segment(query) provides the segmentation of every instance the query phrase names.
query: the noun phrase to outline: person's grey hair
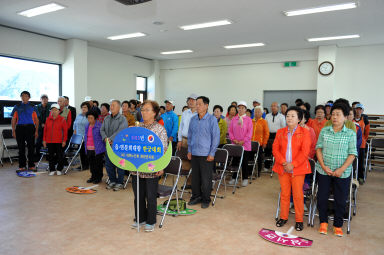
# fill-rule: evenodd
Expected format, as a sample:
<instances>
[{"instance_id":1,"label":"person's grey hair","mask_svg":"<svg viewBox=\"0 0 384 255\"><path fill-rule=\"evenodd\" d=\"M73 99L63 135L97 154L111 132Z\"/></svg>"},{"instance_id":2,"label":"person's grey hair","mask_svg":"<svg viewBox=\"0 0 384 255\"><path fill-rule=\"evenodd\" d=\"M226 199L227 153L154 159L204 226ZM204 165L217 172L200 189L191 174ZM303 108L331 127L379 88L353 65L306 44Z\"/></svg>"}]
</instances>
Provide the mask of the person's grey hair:
<instances>
[{"instance_id":1,"label":"person's grey hair","mask_svg":"<svg viewBox=\"0 0 384 255\"><path fill-rule=\"evenodd\" d=\"M119 100L115 99L111 101L112 102L110 103L115 102L120 106L121 106L121 102Z\"/></svg>"},{"instance_id":2,"label":"person's grey hair","mask_svg":"<svg viewBox=\"0 0 384 255\"><path fill-rule=\"evenodd\" d=\"M254 110L259 109L263 112L263 107L259 105L259 106L254 107Z\"/></svg>"}]
</instances>

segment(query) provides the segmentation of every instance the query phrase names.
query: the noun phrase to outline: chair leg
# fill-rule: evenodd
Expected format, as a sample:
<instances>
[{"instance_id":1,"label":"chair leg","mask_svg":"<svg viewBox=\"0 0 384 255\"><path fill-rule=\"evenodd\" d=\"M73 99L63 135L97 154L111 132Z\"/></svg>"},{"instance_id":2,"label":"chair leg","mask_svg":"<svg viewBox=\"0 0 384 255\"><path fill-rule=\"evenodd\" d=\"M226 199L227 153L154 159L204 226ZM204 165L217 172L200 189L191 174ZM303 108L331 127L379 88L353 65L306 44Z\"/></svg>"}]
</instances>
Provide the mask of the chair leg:
<instances>
[{"instance_id":1,"label":"chair leg","mask_svg":"<svg viewBox=\"0 0 384 255\"><path fill-rule=\"evenodd\" d=\"M124 185L124 188L125 190L129 182L130 176L131 178L131 174L130 171L126 181Z\"/></svg>"},{"instance_id":2,"label":"chair leg","mask_svg":"<svg viewBox=\"0 0 384 255\"><path fill-rule=\"evenodd\" d=\"M237 172L237 174L235 182L232 194L235 194L236 189L239 177L240 173L240 165Z\"/></svg>"},{"instance_id":3,"label":"chair leg","mask_svg":"<svg viewBox=\"0 0 384 255\"><path fill-rule=\"evenodd\" d=\"M278 220L280 209L280 205L281 191L279 191L278 200L277 204L277 208L275 218L276 222Z\"/></svg>"}]
</instances>

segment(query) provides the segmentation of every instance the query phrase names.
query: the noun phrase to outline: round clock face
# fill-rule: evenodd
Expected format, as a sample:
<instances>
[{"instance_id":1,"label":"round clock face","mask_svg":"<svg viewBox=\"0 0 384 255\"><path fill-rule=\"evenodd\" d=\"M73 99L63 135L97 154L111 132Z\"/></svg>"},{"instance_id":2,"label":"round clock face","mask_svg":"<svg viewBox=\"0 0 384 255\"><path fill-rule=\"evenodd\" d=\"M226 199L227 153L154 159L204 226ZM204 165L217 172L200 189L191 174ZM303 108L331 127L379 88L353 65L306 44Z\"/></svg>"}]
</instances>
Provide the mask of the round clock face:
<instances>
[{"instance_id":1,"label":"round clock face","mask_svg":"<svg viewBox=\"0 0 384 255\"><path fill-rule=\"evenodd\" d=\"M333 72L334 68L333 64L331 62L325 61L326 62L322 62L319 66L319 70L320 74L325 75L329 75Z\"/></svg>"}]
</instances>

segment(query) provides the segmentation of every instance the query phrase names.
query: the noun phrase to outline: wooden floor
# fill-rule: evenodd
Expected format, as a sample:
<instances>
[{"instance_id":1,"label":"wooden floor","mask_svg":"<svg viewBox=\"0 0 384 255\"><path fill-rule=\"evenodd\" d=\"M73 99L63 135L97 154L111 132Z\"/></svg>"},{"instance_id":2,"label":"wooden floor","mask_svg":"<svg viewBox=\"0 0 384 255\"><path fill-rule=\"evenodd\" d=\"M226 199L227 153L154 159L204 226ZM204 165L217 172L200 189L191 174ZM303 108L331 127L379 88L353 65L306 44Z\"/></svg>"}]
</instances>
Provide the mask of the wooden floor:
<instances>
[{"instance_id":1,"label":"wooden floor","mask_svg":"<svg viewBox=\"0 0 384 255\"><path fill-rule=\"evenodd\" d=\"M50 176L42 174L34 178L20 178L15 175L15 166L7 165L0 169L0 255L25 254L29 255L40 254L170 254L304 254L384 254L384 195L384 171L370 172L366 184L360 187L358 195L358 212L352 221L351 234L340 238L333 235L330 228L327 236L317 234L318 218L315 228L306 227L301 233L292 233L314 240L313 247L304 249L282 247L265 241L258 236L258 232L262 227L276 229L274 218L279 187L276 174L272 179L266 174L247 187L239 189L234 196L230 191L225 199L219 199L214 207L203 209L198 206L190 207L198 210L194 216L166 217L164 227L151 233L139 232L130 228L133 218L133 193L130 183L126 190L115 192L106 190L104 183L97 187L98 192L93 195L78 195L67 193L64 188L75 185L86 186L85 182L89 177L89 172L71 172L65 176ZM290 215L289 222L282 230L287 231L294 223L294 216ZM189 199L188 193L185 198Z\"/></svg>"}]
</instances>

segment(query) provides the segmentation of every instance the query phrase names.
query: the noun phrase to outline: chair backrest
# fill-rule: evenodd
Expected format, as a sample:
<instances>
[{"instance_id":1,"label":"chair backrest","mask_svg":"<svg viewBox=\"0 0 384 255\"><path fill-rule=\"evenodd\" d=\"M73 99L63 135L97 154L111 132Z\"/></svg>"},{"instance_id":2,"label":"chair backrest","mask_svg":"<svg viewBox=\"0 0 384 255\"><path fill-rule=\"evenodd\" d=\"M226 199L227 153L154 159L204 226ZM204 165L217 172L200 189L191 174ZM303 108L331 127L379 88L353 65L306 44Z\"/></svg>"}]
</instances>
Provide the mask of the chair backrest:
<instances>
[{"instance_id":1,"label":"chair backrest","mask_svg":"<svg viewBox=\"0 0 384 255\"><path fill-rule=\"evenodd\" d=\"M371 147L382 148L384 148L384 138L373 138L371 142Z\"/></svg>"},{"instance_id":2,"label":"chair backrest","mask_svg":"<svg viewBox=\"0 0 384 255\"><path fill-rule=\"evenodd\" d=\"M260 144L258 142L254 141L252 141L251 144L251 148L252 152L258 153L259 152Z\"/></svg>"},{"instance_id":3,"label":"chair backrest","mask_svg":"<svg viewBox=\"0 0 384 255\"><path fill-rule=\"evenodd\" d=\"M172 156L171 160L167 167L163 170L165 175L166 174L179 175L180 173L182 162L180 158L176 156Z\"/></svg>"},{"instance_id":4,"label":"chair backrest","mask_svg":"<svg viewBox=\"0 0 384 255\"><path fill-rule=\"evenodd\" d=\"M227 163L228 157L228 151L225 149L219 149L219 147L216 151L214 159L215 163L217 163L225 165Z\"/></svg>"},{"instance_id":5,"label":"chair backrest","mask_svg":"<svg viewBox=\"0 0 384 255\"><path fill-rule=\"evenodd\" d=\"M309 159L310 166L311 168L311 172L314 173L316 171L315 166L316 168L315 161L313 159Z\"/></svg>"},{"instance_id":6,"label":"chair backrest","mask_svg":"<svg viewBox=\"0 0 384 255\"><path fill-rule=\"evenodd\" d=\"M2 132L3 139L13 139L12 130L13 129L3 129Z\"/></svg>"},{"instance_id":7,"label":"chair backrest","mask_svg":"<svg viewBox=\"0 0 384 255\"><path fill-rule=\"evenodd\" d=\"M239 145L229 144L225 144L223 147L223 149L227 150L228 152L229 157L236 157L241 158L243 155L244 149L243 147Z\"/></svg>"},{"instance_id":8,"label":"chair backrest","mask_svg":"<svg viewBox=\"0 0 384 255\"><path fill-rule=\"evenodd\" d=\"M176 156L180 158L182 160L188 160L187 153L188 155L188 149L184 147L181 147L181 149L176 151Z\"/></svg>"},{"instance_id":9,"label":"chair backrest","mask_svg":"<svg viewBox=\"0 0 384 255\"><path fill-rule=\"evenodd\" d=\"M83 136L78 134L73 134L71 138L69 143L75 145L81 145L83 141Z\"/></svg>"}]
</instances>

